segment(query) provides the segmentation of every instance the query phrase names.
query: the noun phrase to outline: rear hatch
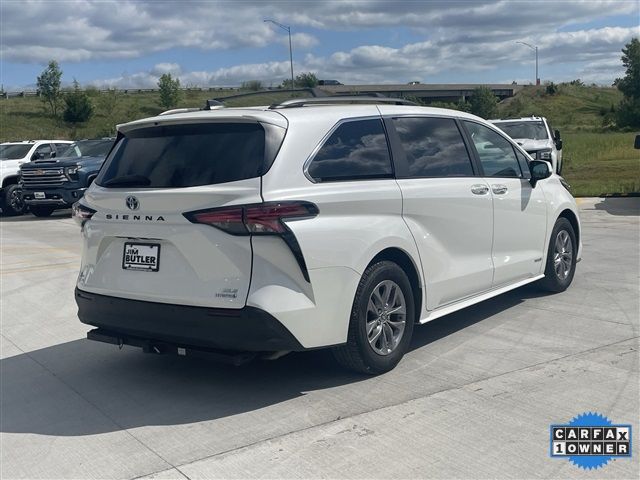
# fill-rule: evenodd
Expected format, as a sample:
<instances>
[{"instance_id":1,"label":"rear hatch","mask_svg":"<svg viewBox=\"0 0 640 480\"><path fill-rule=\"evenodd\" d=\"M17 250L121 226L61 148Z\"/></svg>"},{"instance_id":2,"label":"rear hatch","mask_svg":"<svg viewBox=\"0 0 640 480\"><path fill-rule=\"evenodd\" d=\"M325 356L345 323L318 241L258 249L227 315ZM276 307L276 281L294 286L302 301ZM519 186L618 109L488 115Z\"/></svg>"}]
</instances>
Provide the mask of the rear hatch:
<instances>
[{"instance_id":1,"label":"rear hatch","mask_svg":"<svg viewBox=\"0 0 640 480\"><path fill-rule=\"evenodd\" d=\"M251 277L252 261L251 236L235 236L211 225L193 223L184 214L200 210L261 202L261 177L270 166L284 137L282 117L274 113L274 120L226 116L196 122L191 118L172 122L167 119L121 131L116 144L82 203L96 211L84 227L85 248L78 286L81 290L108 295L156 302L237 309L245 305Z\"/></svg>"}]
</instances>

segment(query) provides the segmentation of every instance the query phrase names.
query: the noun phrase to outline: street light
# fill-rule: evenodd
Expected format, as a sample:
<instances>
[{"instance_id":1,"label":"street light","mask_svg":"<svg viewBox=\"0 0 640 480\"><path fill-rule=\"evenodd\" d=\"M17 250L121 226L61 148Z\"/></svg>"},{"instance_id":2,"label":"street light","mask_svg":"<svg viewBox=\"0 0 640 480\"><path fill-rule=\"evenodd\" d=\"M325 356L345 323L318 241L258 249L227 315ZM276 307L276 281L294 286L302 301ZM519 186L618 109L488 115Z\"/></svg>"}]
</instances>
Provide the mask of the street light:
<instances>
[{"instance_id":1,"label":"street light","mask_svg":"<svg viewBox=\"0 0 640 480\"><path fill-rule=\"evenodd\" d=\"M538 67L538 47L537 45L535 46L525 42L520 41L516 41L516 43L522 44L530 48L535 51L535 84L539 86Z\"/></svg>"},{"instance_id":2,"label":"street light","mask_svg":"<svg viewBox=\"0 0 640 480\"><path fill-rule=\"evenodd\" d=\"M289 39L290 66L291 74L291 90L293 93L294 87L294 74L293 70L292 49L291 34L291 30L290 26L284 25L278 22L271 19L265 19L264 22L267 23L272 23L286 31L287 31Z\"/></svg>"}]
</instances>

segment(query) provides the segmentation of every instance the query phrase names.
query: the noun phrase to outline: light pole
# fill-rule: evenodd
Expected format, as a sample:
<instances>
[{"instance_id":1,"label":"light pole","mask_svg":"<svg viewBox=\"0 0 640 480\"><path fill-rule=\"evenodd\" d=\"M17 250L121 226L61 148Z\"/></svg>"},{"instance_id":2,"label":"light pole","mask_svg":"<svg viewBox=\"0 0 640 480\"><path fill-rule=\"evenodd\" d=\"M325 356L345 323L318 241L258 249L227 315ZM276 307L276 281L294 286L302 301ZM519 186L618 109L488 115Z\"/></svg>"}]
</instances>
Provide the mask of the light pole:
<instances>
[{"instance_id":1,"label":"light pole","mask_svg":"<svg viewBox=\"0 0 640 480\"><path fill-rule=\"evenodd\" d=\"M290 63L291 79L291 90L293 93L294 87L294 75L293 68L292 51L291 30L290 26L284 25L278 22L271 19L265 19L264 22L267 23L272 23L286 31L287 31L288 35L289 43Z\"/></svg>"},{"instance_id":2,"label":"light pole","mask_svg":"<svg viewBox=\"0 0 640 480\"><path fill-rule=\"evenodd\" d=\"M530 48L535 51L535 84L539 86L538 65L538 47L536 44L535 46L525 42L519 41L515 42L521 44L522 44Z\"/></svg>"}]
</instances>

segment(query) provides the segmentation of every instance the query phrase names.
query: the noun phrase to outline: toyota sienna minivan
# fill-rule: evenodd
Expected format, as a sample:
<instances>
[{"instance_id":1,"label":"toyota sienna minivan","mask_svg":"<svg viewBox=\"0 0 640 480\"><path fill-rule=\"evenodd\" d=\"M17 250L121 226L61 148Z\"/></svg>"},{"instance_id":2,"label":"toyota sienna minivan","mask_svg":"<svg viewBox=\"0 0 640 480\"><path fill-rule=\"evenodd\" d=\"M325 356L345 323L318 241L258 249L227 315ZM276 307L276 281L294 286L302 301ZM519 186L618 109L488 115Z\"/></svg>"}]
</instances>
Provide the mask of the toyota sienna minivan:
<instances>
[{"instance_id":1,"label":"toyota sienna minivan","mask_svg":"<svg viewBox=\"0 0 640 480\"><path fill-rule=\"evenodd\" d=\"M80 321L95 327L88 338L123 345L135 345L149 352L187 354L246 352L272 356L322 347L331 348L340 364L360 372L375 374L391 370L407 351L414 327L534 281L550 292L561 292L571 284L581 252L580 220L574 199L546 161L533 160L516 142L486 120L458 111L421 107L402 100L378 98L337 98L291 100L271 107L210 109L176 112L119 125L116 142L94 183L74 208L74 218L82 225L83 253L76 293Z\"/></svg>"}]
</instances>

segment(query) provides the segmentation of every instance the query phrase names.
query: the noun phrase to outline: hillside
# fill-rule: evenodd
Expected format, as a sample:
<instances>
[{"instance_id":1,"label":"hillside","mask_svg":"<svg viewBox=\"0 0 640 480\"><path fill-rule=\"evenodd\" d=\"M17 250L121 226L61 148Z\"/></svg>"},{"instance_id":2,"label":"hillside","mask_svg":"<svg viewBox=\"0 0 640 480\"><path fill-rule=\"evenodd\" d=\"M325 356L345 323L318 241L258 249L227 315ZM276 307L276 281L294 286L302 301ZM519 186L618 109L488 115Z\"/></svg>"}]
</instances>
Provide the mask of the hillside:
<instances>
[{"instance_id":1,"label":"hillside","mask_svg":"<svg viewBox=\"0 0 640 480\"><path fill-rule=\"evenodd\" d=\"M37 97L14 97L0 100L0 142L42 138L71 139L103 137L114 135L116 124L159 114L165 109L159 106L159 92L128 93L102 93L96 90L88 90L96 113L90 121L74 130L72 127L58 118L53 118L47 113L41 100ZM267 105L291 98L292 94L287 91L271 91L262 94L230 99L226 104L232 107ZM183 91L178 107L203 107L207 99L237 94L243 92L225 89L214 91ZM302 94L295 93L294 97Z\"/></svg>"},{"instance_id":2,"label":"hillside","mask_svg":"<svg viewBox=\"0 0 640 480\"><path fill-rule=\"evenodd\" d=\"M601 131L611 123L612 108L616 108L622 98L622 94L616 88L573 85L569 84L559 84L555 94L547 94L545 86L525 88L515 96L505 100L498 105L500 117L514 117L535 115L547 117L553 126L566 132L591 131Z\"/></svg>"},{"instance_id":3,"label":"hillside","mask_svg":"<svg viewBox=\"0 0 640 480\"><path fill-rule=\"evenodd\" d=\"M499 103L499 113L501 117L527 116L532 114L546 116L554 127L561 130L564 141L564 176L572 186L574 195L579 196L640 192L640 155L633 147L633 133L617 133L607 129L612 106L616 106L622 97L615 88L593 87L562 84L554 95L546 94L544 86L525 88L514 97ZM45 138L75 139L100 137L113 135L116 124L157 114L163 110L158 104L159 96L157 92L108 94L89 90L92 100L96 108L96 114L87 124L74 129L59 119L52 118L45 112L42 102L36 97L23 97L0 99L0 141ZM229 99L225 104L232 106L266 105L291 98L290 92L274 91L249 97ZM240 93L232 90L202 91L184 91L179 107L201 107L206 99Z\"/></svg>"}]
</instances>

